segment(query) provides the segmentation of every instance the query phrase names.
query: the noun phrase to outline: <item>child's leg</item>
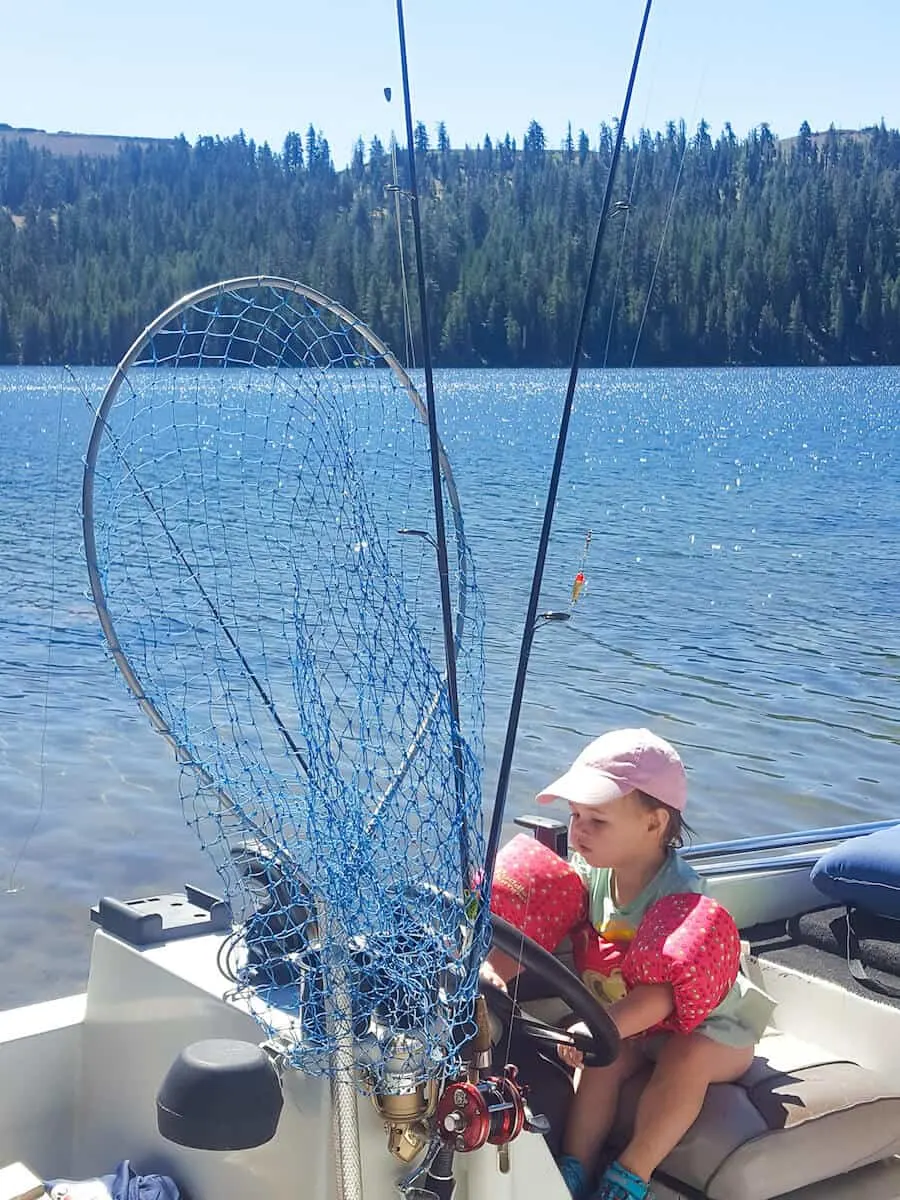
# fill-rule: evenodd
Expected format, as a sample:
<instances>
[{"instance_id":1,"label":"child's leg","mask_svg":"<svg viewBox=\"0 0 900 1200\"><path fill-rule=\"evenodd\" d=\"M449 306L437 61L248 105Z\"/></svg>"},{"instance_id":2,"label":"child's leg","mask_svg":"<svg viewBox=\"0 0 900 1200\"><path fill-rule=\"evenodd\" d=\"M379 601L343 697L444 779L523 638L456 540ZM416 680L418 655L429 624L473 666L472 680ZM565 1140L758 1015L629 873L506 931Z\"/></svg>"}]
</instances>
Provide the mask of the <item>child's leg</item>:
<instances>
[{"instance_id":1,"label":"child's leg","mask_svg":"<svg viewBox=\"0 0 900 1200\"><path fill-rule=\"evenodd\" d=\"M618 1160L621 1165L645 1181L678 1143L699 1115L709 1084L735 1081L750 1067L754 1054L754 1047L734 1048L714 1041L698 1033L688 1035L671 1035L662 1046L655 1068L638 1102L632 1139Z\"/></svg>"},{"instance_id":2,"label":"child's leg","mask_svg":"<svg viewBox=\"0 0 900 1200\"><path fill-rule=\"evenodd\" d=\"M590 1172L612 1125L622 1084L648 1061L633 1041L622 1040L617 1059L607 1067L587 1067L582 1069L567 1121L563 1142L563 1153L579 1160L586 1173Z\"/></svg>"}]
</instances>

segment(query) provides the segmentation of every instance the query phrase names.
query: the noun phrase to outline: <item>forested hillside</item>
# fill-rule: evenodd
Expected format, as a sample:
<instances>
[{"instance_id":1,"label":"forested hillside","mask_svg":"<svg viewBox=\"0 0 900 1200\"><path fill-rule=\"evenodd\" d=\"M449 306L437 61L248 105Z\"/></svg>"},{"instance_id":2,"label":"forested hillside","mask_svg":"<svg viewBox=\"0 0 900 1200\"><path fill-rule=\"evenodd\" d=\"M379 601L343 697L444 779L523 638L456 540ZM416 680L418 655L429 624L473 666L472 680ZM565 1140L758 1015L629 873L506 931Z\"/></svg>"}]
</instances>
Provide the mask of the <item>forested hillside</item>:
<instances>
[{"instance_id":1,"label":"forested hillside","mask_svg":"<svg viewBox=\"0 0 900 1200\"><path fill-rule=\"evenodd\" d=\"M0 363L114 363L145 324L180 295L203 284L246 273L291 276L320 289L360 315L404 357L403 299L391 156L381 142L358 146L348 169L334 170L327 141L311 127L305 137L290 133L280 153L236 137L126 146L110 156L57 155L7 136L0 145ZM639 365L900 362L900 133L882 126L862 132L813 135L806 125L790 143L780 143L764 125L742 141L727 128L714 141L705 122L692 134L673 122L660 134L641 133L623 153L616 195L629 206L611 221L586 343L589 362ZM614 134L603 126L596 145L582 132L551 148L536 121L523 136L455 150L443 125L433 145L421 124L416 131L425 249L436 360L443 365L558 365L569 361ZM415 294L408 202L400 201L411 300Z\"/></svg>"}]
</instances>

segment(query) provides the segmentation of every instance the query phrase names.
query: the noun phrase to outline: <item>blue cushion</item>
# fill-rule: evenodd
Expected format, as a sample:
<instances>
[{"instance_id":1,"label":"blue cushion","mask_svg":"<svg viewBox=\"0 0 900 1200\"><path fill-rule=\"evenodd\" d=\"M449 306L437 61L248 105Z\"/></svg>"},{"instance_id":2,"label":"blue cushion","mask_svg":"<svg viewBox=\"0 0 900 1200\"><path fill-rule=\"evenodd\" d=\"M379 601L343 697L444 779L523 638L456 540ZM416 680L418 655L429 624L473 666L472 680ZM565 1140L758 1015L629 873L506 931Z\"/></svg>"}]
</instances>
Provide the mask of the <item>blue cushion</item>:
<instances>
[{"instance_id":1,"label":"blue cushion","mask_svg":"<svg viewBox=\"0 0 900 1200\"><path fill-rule=\"evenodd\" d=\"M818 860L811 873L812 882L827 897L844 905L860 907L879 915L900 919L900 826L894 826L863 837L851 839L830 849Z\"/></svg>"}]
</instances>

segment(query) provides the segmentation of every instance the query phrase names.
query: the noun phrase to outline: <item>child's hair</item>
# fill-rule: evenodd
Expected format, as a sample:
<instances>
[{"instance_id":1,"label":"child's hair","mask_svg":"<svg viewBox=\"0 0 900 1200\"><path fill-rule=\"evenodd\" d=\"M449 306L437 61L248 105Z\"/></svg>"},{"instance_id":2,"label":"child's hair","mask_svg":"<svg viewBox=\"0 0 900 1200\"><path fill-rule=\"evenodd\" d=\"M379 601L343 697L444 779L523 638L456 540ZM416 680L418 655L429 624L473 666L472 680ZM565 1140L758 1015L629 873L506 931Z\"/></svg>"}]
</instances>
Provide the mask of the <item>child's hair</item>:
<instances>
[{"instance_id":1,"label":"child's hair","mask_svg":"<svg viewBox=\"0 0 900 1200\"><path fill-rule=\"evenodd\" d=\"M668 821L664 837L664 844L667 849L677 849L683 847L687 841L695 837L694 832L685 820L682 812L662 802L645 792L635 788L634 794L641 805L648 811L662 809L666 814Z\"/></svg>"}]
</instances>

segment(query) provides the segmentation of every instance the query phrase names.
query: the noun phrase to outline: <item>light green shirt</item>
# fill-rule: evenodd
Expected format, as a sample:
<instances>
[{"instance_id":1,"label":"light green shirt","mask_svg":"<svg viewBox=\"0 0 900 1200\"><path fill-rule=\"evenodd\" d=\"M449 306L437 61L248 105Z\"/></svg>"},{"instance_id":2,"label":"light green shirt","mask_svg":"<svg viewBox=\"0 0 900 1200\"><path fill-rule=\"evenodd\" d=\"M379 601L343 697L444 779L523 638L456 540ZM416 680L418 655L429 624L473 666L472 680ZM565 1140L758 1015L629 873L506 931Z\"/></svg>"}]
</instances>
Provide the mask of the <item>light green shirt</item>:
<instances>
[{"instance_id":1,"label":"light green shirt","mask_svg":"<svg viewBox=\"0 0 900 1200\"><path fill-rule=\"evenodd\" d=\"M614 941L628 941L633 937L646 911L663 896L679 893L707 894L707 882L676 851L670 851L663 865L638 896L627 905L617 906L612 896L612 869L589 866L579 854L573 854L572 864L585 881L589 897L589 918L600 935ZM696 1030L718 1042L737 1047L756 1044L764 1031L774 1008L774 1002L743 974L739 973L737 980L723 1000Z\"/></svg>"}]
</instances>

